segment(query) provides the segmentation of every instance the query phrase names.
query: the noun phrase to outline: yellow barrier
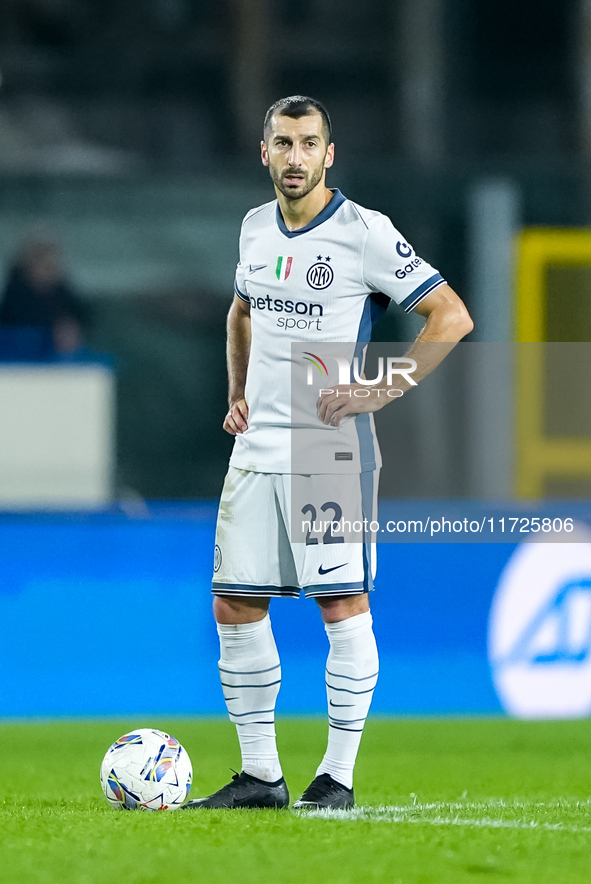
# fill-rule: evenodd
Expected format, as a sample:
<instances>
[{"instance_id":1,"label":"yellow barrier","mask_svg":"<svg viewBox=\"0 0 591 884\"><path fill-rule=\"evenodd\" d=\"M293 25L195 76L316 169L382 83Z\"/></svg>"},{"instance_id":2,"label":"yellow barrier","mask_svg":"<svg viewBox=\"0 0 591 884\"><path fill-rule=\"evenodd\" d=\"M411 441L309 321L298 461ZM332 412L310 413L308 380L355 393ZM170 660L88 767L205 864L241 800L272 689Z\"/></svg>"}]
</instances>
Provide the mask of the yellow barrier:
<instances>
[{"instance_id":1,"label":"yellow barrier","mask_svg":"<svg viewBox=\"0 0 591 884\"><path fill-rule=\"evenodd\" d=\"M547 480L564 480L591 479L591 436L549 436L546 428L547 422L548 394L546 378L547 347L542 342L556 341L549 317L549 295L548 273L551 268L578 267L591 268L591 230L537 228L523 230L517 238L517 257L516 339L518 343L516 365L517 394L516 399L517 462L516 481L516 495L522 498L540 498L545 495ZM570 340L580 340L576 327L577 317L575 312Z\"/></svg>"}]
</instances>

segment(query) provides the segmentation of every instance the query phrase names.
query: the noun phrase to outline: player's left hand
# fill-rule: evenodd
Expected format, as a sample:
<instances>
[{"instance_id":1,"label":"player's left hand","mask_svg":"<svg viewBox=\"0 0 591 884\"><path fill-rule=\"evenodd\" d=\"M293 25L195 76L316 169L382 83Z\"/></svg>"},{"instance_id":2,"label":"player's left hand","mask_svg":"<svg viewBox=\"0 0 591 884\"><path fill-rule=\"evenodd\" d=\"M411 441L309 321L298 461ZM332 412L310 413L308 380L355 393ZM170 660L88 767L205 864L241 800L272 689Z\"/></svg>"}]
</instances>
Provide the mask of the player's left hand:
<instances>
[{"instance_id":1,"label":"player's left hand","mask_svg":"<svg viewBox=\"0 0 591 884\"><path fill-rule=\"evenodd\" d=\"M325 425L339 427L345 416L355 414L376 412L394 398L399 391L388 391L381 389L355 384L339 385L329 392L322 393L317 402L317 408L320 419Z\"/></svg>"}]
</instances>

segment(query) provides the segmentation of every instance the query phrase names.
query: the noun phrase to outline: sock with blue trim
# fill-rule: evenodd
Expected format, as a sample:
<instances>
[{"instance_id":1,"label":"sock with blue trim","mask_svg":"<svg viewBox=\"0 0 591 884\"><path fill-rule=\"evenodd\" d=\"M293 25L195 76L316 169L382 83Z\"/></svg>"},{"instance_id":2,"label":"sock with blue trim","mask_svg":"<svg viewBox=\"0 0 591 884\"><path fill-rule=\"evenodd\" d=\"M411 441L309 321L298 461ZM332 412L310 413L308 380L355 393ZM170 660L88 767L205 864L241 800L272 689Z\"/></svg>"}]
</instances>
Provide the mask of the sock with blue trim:
<instances>
[{"instance_id":1,"label":"sock with blue trim","mask_svg":"<svg viewBox=\"0 0 591 884\"><path fill-rule=\"evenodd\" d=\"M254 623L234 625L217 624L221 650L219 668L222 686L230 719L236 725L242 756L242 771L267 782L277 782L282 776L275 737L274 711L281 680L281 667L268 613L264 619Z\"/></svg>"},{"instance_id":2,"label":"sock with blue trim","mask_svg":"<svg viewBox=\"0 0 591 884\"><path fill-rule=\"evenodd\" d=\"M325 627L330 643L330 649L326 670L326 677L329 723L329 733L327 750L316 775L329 774L338 782L348 788L352 788L354 767L364 725L369 709L378 674L379 664L377 649L372 627L372 617L370 611L336 623L326 623Z\"/></svg>"}]
</instances>

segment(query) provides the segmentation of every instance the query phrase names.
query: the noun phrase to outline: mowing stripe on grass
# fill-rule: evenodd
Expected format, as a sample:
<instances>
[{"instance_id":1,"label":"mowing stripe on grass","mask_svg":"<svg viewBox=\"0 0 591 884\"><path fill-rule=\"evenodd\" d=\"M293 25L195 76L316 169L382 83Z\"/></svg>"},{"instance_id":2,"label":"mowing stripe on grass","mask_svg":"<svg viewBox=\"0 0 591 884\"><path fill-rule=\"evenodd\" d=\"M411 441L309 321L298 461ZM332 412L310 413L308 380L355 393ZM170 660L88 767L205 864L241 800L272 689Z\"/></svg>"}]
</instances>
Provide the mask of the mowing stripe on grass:
<instances>
[{"instance_id":1,"label":"mowing stripe on grass","mask_svg":"<svg viewBox=\"0 0 591 884\"><path fill-rule=\"evenodd\" d=\"M506 802L502 800L492 800L488 802L462 803L436 802L425 804L416 803L400 806L362 806L347 810L320 810L308 812L304 811L297 815L314 818L344 821L360 821L419 824L437 826L453 826L473 828L497 828L554 831L569 833L591 833L591 826L524 818L508 819L501 817L497 819L490 816L474 817L462 816L458 813L448 816L441 815L442 811L486 812L495 809L509 811L513 809L520 810L527 808L533 811L582 810L588 813L591 806L591 802L569 801L560 799L555 802L543 803Z\"/></svg>"}]
</instances>

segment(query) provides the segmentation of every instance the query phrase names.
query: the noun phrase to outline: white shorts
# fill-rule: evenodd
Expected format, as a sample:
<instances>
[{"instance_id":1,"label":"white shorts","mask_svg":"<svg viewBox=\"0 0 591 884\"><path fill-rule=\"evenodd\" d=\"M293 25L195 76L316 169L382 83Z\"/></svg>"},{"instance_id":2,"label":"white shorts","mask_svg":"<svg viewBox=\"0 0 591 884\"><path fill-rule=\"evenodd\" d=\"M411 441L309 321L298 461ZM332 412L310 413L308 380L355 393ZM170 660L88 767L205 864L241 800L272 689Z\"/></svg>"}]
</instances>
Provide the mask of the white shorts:
<instances>
[{"instance_id":1,"label":"white shorts","mask_svg":"<svg viewBox=\"0 0 591 884\"><path fill-rule=\"evenodd\" d=\"M285 596L297 597L303 589L306 597L358 594L372 591L376 568L375 535L371 528L372 521L377 519L377 497L378 471L341 475L300 475L260 473L230 467L225 480L218 511L212 592L218 595L260 597Z\"/></svg>"}]
</instances>

